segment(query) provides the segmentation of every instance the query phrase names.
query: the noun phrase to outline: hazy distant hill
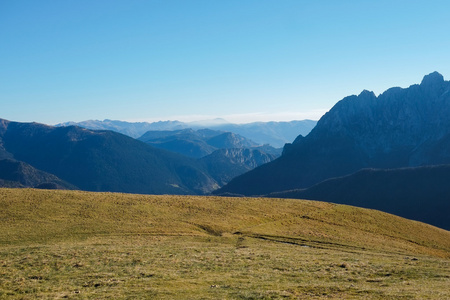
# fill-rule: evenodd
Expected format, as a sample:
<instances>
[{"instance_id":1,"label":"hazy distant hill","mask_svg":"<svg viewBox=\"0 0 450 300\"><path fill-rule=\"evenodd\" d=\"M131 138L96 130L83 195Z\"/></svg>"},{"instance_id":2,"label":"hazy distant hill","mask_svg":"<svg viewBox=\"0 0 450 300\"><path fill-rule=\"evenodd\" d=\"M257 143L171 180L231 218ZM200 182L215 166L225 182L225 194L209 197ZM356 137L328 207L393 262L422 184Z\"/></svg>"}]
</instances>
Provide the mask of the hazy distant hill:
<instances>
[{"instance_id":1,"label":"hazy distant hill","mask_svg":"<svg viewBox=\"0 0 450 300\"><path fill-rule=\"evenodd\" d=\"M230 132L225 132L223 133L212 137L207 140L208 144L213 146L219 149L242 148L250 148L258 146L259 145L250 140L244 137L234 133Z\"/></svg>"},{"instance_id":2,"label":"hazy distant hill","mask_svg":"<svg viewBox=\"0 0 450 300\"><path fill-rule=\"evenodd\" d=\"M350 174L364 168L394 168L444 164L450 164L450 82L443 79L441 74L434 72L424 77L421 85L413 85L408 88L392 88L377 97L372 92L364 91L358 96L349 96L340 101L326 114L321 118L314 129L305 137L298 137L292 145L286 145L282 156L270 163L266 164L232 180L228 185L218 191L219 194L225 192L248 195L260 195L274 192L308 187L326 179Z\"/></svg>"},{"instance_id":3,"label":"hazy distant hill","mask_svg":"<svg viewBox=\"0 0 450 300\"><path fill-rule=\"evenodd\" d=\"M0 141L6 152L18 160L26 162L34 167L52 174L84 190L97 191L112 191L133 193L176 194L200 194L208 192L218 187L217 183L208 175L202 164L193 159L153 147L129 137L112 131L94 131L74 126L66 127L54 127L33 123L20 123L1 120L0 125Z\"/></svg>"},{"instance_id":4,"label":"hazy distant hill","mask_svg":"<svg viewBox=\"0 0 450 300\"><path fill-rule=\"evenodd\" d=\"M28 187L35 188L58 189L75 189L76 187L64 181L53 175L36 169L30 165L23 162L17 161L10 159L0 159L0 187Z\"/></svg>"},{"instance_id":5,"label":"hazy distant hill","mask_svg":"<svg viewBox=\"0 0 450 300\"><path fill-rule=\"evenodd\" d=\"M375 209L387 212L407 218L420 221L450 230L450 165L408 168L386 170L372 169L365 169L353 174L324 181L306 189L272 193L270 197L284 198L311 199Z\"/></svg>"},{"instance_id":6,"label":"hazy distant hill","mask_svg":"<svg viewBox=\"0 0 450 300\"><path fill-rule=\"evenodd\" d=\"M256 143L242 136L229 132L216 131L208 129L192 130L194 129L182 129L184 130L166 131L147 131L144 135L138 139L153 146L182 154L190 157L199 158L206 156L219 149L246 148L253 148L259 146ZM265 145L264 150L272 153L276 153L277 149Z\"/></svg>"},{"instance_id":7,"label":"hazy distant hill","mask_svg":"<svg viewBox=\"0 0 450 300\"><path fill-rule=\"evenodd\" d=\"M55 125L58 126L77 126L93 130L109 130L121 133L129 136L135 138L142 136L145 132L153 130L174 130L181 129L185 128L181 122L175 121L158 122L154 123L142 122L129 122L114 120L106 119L102 121L96 120L90 120L79 122L68 122Z\"/></svg>"},{"instance_id":8,"label":"hazy distant hill","mask_svg":"<svg viewBox=\"0 0 450 300\"><path fill-rule=\"evenodd\" d=\"M220 126L212 127L210 128L233 132L248 138L259 144L269 144L276 148L282 148L286 143L290 143L299 135L307 135L316 125L318 121L308 120L300 120L302 121L278 122L259 122L244 124L224 124Z\"/></svg>"},{"instance_id":9,"label":"hazy distant hill","mask_svg":"<svg viewBox=\"0 0 450 300\"><path fill-rule=\"evenodd\" d=\"M208 155L218 148L208 144L207 140L212 136L201 131L195 131L191 129L182 129L184 130L166 131L148 131L142 136L138 138L140 140L155 147L164 149L182 154L190 157L199 158ZM213 131L217 136L220 132Z\"/></svg>"},{"instance_id":10,"label":"hazy distant hill","mask_svg":"<svg viewBox=\"0 0 450 300\"><path fill-rule=\"evenodd\" d=\"M212 121L194 122L187 123L176 121L162 121L151 123L141 122L137 123L133 123L121 121L107 120L102 121L96 120L90 120L76 123L70 122L59 124L56 126L69 126L74 125L95 130L112 130L136 138L140 137L148 131L170 131L186 129L190 128L195 130L208 128L218 131L232 132L245 137L259 144L269 144L276 148L283 147L285 143L290 143L298 134L306 135L312 130L318 121L307 120L284 122L257 122L245 124L232 124L222 119L210 120Z\"/></svg>"}]
</instances>

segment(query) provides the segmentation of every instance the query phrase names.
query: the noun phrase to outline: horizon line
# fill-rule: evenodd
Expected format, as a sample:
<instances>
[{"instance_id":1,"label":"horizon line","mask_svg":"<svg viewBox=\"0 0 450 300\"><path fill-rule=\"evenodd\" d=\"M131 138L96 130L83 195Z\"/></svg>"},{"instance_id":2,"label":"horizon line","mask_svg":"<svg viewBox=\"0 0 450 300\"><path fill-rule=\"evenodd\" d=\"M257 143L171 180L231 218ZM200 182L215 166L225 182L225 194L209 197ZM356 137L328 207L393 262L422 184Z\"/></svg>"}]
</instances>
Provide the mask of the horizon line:
<instances>
[{"instance_id":1,"label":"horizon line","mask_svg":"<svg viewBox=\"0 0 450 300\"><path fill-rule=\"evenodd\" d=\"M185 115L171 116L164 118L155 117L143 118L125 118L121 119L108 117L104 118L87 119L80 121L73 121L73 120L55 123L50 125L55 125L73 122L74 123L78 123L90 121L119 121L131 123L142 123L171 122L196 123L213 123L219 121L224 121L221 123L240 124L276 122L285 122L309 120L317 121L329 110L319 109L303 113L288 112L284 113L276 113L272 114L259 112L254 113L236 114L232 114L220 116L212 115Z\"/></svg>"}]
</instances>

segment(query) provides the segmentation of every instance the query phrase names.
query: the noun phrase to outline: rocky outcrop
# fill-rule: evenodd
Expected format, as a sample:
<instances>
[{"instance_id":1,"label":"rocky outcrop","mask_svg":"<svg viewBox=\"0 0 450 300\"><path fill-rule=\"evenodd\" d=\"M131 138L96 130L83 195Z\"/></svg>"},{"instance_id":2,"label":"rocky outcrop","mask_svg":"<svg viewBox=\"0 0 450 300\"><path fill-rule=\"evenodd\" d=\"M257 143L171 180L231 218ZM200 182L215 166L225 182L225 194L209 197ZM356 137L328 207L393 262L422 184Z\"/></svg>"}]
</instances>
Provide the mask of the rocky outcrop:
<instances>
[{"instance_id":1,"label":"rocky outcrop","mask_svg":"<svg viewBox=\"0 0 450 300\"><path fill-rule=\"evenodd\" d=\"M199 160L205 165L205 166L213 178L221 185L228 183L233 178L269 162L274 160L277 156L275 155L266 153L258 149L232 148L234 149L219 149Z\"/></svg>"}]
</instances>

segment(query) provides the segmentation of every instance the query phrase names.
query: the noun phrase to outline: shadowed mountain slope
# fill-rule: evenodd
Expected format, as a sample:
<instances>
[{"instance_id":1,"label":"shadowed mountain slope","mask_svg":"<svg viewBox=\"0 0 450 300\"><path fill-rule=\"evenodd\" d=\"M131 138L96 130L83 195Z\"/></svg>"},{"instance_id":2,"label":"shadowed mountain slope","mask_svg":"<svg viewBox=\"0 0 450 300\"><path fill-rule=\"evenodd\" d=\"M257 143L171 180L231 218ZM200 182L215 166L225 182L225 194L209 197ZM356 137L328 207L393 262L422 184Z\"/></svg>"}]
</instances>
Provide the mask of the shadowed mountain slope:
<instances>
[{"instance_id":1,"label":"shadowed mountain slope","mask_svg":"<svg viewBox=\"0 0 450 300\"><path fill-rule=\"evenodd\" d=\"M184 130L166 131L149 131L137 139L155 147L179 153L189 157L198 158L205 156L216 150L214 146L208 144L206 140L211 137L208 131L195 131L191 129L182 129ZM221 134L218 132L212 131L216 134Z\"/></svg>"},{"instance_id":2,"label":"shadowed mountain slope","mask_svg":"<svg viewBox=\"0 0 450 300\"><path fill-rule=\"evenodd\" d=\"M17 161L10 159L0 160L0 187L30 187L52 189L76 189L76 187L64 181L53 175L36 169L30 165L23 162Z\"/></svg>"},{"instance_id":3,"label":"shadowed mountain slope","mask_svg":"<svg viewBox=\"0 0 450 300\"><path fill-rule=\"evenodd\" d=\"M359 96L349 96L340 101L326 114L321 118L315 128L305 137L299 137L290 145L286 145L282 156L269 164L264 165L236 178L215 193L231 193L247 195L259 195L293 189L306 188L327 179L350 174L364 168L395 168L445 164L450 164L450 82L443 79L441 74L434 72L424 77L420 85L413 85L405 89L393 87L377 97L372 92L364 91Z\"/></svg>"},{"instance_id":4,"label":"shadowed mountain slope","mask_svg":"<svg viewBox=\"0 0 450 300\"><path fill-rule=\"evenodd\" d=\"M269 197L282 198L291 198L317 200L375 209L387 212L407 218L421 221L450 231L450 220L449 216L450 208L450 165L409 168L386 170L366 169L347 176L327 180L306 189L272 193Z\"/></svg>"}]
</instances>

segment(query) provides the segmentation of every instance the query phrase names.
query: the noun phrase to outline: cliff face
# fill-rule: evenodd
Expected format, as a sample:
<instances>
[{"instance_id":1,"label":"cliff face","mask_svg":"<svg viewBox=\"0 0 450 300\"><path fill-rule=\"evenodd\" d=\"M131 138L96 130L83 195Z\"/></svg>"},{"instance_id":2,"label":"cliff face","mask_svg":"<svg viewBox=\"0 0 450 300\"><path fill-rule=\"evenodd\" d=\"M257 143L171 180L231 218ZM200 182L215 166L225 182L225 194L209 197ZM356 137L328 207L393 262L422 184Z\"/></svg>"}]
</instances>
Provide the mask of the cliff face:
<instances>
[{"instance_id":1,"label":"cliff face","mask_svg":"<svg viewBox=\"0 0 450 300\"><path fill-rule=\"evenodd\" d=\"M320 140L334 135L352 140L366 158L368 163L383 164L384 156L387 164L394 163L394 161L388 162L388 158L401 153L404 159L397 160L397 164L413 166L429 163L429 157L420 157L424 151L419 149L427 148L443 138L450 133L450 82L444 80L438 72L425 76L420 85L414 85L406 89L392 88L377 97L372 92L364 91L358 96L351 96L344 99L335 105L332 110L323 117L308 138L312 140Z\"/></svg>"},{"instance_id":2,"label":"cliff face","mask_svg":"<svg viewBox=\"0 0 450 300\"><path fill-rule=\"evenodd\" d=\"M445 80L441 74L434 72L424 77L420 85L413 85L405 89L393 87L377 97L373 92L363 91L360 95L347 97L340 101L327 113L319 121L310 134L303 138L299 137L292 143L285 146L282 157L233 180L218 192L226 192L250 195L256 195L297 188L304 188L329 178L346 175L364 168L393 168L445 164L450 164L450 82Z\"/></svg>"},{"instance_id":3,"label":"cliff face","mask_svg":"<svg viewBox=\"0 0 450 300\"><path fill-rule=\"evenodd\" d=\"M211 154L202 158L200 160L205 166L211 175L220 185L224 185L232 179L261 165L269 162L275 159L277 156L256 149L232 148L234 149L220 149L215 151Z\"/></svg>"}]
</instances>

